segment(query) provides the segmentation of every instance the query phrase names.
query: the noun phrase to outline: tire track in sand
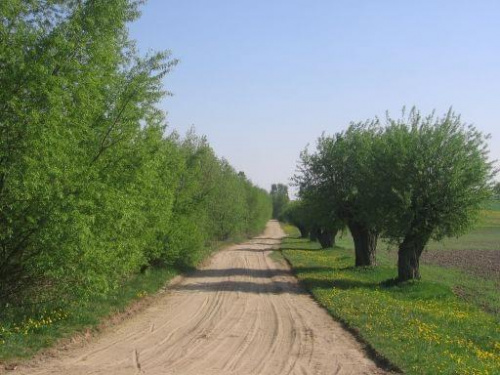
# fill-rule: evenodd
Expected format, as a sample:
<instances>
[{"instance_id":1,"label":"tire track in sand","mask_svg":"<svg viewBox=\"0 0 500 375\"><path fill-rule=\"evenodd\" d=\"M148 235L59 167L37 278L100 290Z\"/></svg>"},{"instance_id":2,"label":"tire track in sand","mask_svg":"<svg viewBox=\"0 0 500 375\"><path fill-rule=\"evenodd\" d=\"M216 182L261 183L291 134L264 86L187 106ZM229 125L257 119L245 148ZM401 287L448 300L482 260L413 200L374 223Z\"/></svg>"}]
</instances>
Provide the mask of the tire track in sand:
<instances>
[{"instance_id":1,"label":"tire track in sand","mask_svg":"<svg viewBox=\"0 0 500 375\"><path fill-rule=\"evenodd\" d=\"M321 308L302 290L286 265L276 263L269 258L272 249L278 247L283 234L278 222L270 221L263 235L243 244L230 247L214 255L208 265L186 277L179 283L170 287L149 307L129 320L105 332L85 347L71 350L19 368L13 374L131 375L142 374L158 375L171 374L199 375L354 374L385 374L364 353L360 344Z\"/></svg>"}]
</instances>

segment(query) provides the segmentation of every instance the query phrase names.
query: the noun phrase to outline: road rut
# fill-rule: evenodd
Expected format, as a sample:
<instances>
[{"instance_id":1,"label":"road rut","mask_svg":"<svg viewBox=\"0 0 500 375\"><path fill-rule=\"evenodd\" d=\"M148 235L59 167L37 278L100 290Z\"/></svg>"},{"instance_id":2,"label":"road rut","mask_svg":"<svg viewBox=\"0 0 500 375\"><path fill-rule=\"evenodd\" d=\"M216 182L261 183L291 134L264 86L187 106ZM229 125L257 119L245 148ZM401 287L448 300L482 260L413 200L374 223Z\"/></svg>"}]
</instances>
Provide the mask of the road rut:
<instances>
[{"instance_id":1,"label":"road rut","mask_svg":"<svg viewBox=\"0 0 500 375\"><path fill-rule=\"evenodd\" d=\"M384 374L367 356L359 343L321 308L312 299L300 286L286 264L273 261L269 256L284 235L278 223L270 221L263 235L243 244L230 247L215 254L206 266L173 285L147 309L94 339L88 345L19 369L13 373L42 375L51 374L104 374L108 375L131 374L239 375L260 374Z\"/></svg>"}]
</instances>

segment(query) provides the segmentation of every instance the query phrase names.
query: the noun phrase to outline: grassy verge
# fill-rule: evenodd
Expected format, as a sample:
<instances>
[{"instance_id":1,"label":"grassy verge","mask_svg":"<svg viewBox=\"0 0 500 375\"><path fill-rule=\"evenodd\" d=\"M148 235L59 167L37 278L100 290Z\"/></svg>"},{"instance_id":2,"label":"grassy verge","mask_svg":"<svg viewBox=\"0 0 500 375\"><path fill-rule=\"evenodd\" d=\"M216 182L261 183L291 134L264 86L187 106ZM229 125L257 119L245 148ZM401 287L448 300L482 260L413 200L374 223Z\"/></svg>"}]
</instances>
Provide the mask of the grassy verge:
<instances>
[{"instance_id":1,"label":"grassy verge","mask_svg":"<svg viewBox=\"0 0 500 375\"><path fill-rule=\"evenodd\" d=\"M297 276L320 303L334 316L356 331L379 353L408 374L498 374L500 370L500 332L498 315L487 313L474 303L464 301L454 293L453 284L459 282L472 285L472 289L490 285L488 281L463 274L458 271L437 267L422 266L423 281L394 286L385 286L382 282L395 276L396 269L392 258L382 256L378 268L357 269L352 266L354 262L352 246L341 241L341 247L321 251L315 243L290 237L283 240L282 253L292 265ZM289 234L296 235L291 227L284 227Z\"/></svg>"},{"instance_id":2,"label":"grassy verge","mask_svg":"<svg viewBox=\"0 0 500 375\"><path fill-rule=\"evenodd\" d=\"M159 269L161 270L151 270L132 279L121 288L104 297L94 298L87 302L69 303L54 303L50 305L12 308L6 315L0 323L0 361L9 361L28 358L32 356L42 349L49 347L56 343L59 339L73 336L77 333L97 329L103 320L124 311L132 304L156 292L179 272L175 270Z\"/></svg>"},{"instance_id":3,"label":"grassy verge","mask_svg":"<svg viewBox=\"0 0 500 375\"><path fill-rule=\"evenodd\" d=\"M106 325L106 321L112 322L119 314L129 311L132 307L147 304L150 297L159 290L174 277L187 270L171 269L149 269L145 273L137 275L126 283L119 289L105 296L95 297L88 301L80 301L69 303L57 302L40 306L13 307L1 313L0 328L0 364L26 359L31 357L41 350L52 346L62 339L74 337L75 335L98 331L102 324ZM242 241L244 237L239 237L223 242L214 242L204 250L203 257L207 258L216 251L235 243Z\"/></svg>"},{"instance_id":4,"label":"grassy verge","mask_svg":"<svg viewBox=\"0 0 500 375\"><path fill-rule=\"evenodd\" d=\"M428 247L429 250L485 250L496 250L500 251L500 202L493 201L488 203L487 209L486 209L481 212L481 216L476 228L470 232L458 238L449 238L439 242L431 241Z\"/></svg>"}]
</instances>

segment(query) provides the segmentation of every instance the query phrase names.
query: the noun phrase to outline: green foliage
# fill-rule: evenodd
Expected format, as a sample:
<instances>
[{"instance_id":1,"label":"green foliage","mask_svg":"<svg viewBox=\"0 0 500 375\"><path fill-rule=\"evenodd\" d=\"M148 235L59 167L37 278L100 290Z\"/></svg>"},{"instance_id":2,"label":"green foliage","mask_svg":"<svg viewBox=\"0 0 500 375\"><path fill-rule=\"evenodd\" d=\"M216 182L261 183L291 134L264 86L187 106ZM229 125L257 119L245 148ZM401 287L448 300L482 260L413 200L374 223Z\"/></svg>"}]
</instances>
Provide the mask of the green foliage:
<instances>
[{"instance_id":1,"label":"green foliage","mask_svg":"<svg viewBox=\"0 0 500 375\"><path fill-rule=\"evenodd\" d=\"M400 119L387 118L387 126L375 154L375 164L378 171L376 183L373 187L373 196L378 200L383 211L384 235L399 242L411 231L429 229L433 239L461 235L475 223L483 202L489 197L492 166L487 157L486 138L474 127L463 124L459 116L450 111L446 116L440 118L433 115L425 117L414 108L407 116Z\"/></svg>"},{"instance_id":2,"label":"green foliage","mask_svg":"<svg viewBox=\"0 0 500 375\"><path fill-rule=\"evenodd\" d=\"M430 239L440 240L444 238L463 234L475 224L484 201L490 196L493 173L492 163L488 161L488 154L485 136L472 126L463 124L459 116L450 111L443 117L437 117L433 114L425 117L413 108L408 115L400 119L387 118L387 124L383 134L376 146L374 157L374 166L379 172L374 179L370 181L373 188L371 194L371 205L378 205L378 221L385 237L399 245L398 272L398 280L419 278L419 257Z\"/></svg>"},{"instance_id":3,"label":"green foliage","mask_svg":"<svg viewBox=\"0 0 500 375\"><path fill-rule=\"evenodd\" d=\"M496 196L499 201L500 199L500 182L498 182L494 185L493 190L493 192Z\"/></svg>"},{"instance_id":4,"label":"green foliage","mask_svg":"<svg viewBox=\"0 0 500 375\"><path fill-rule=\"evenodd\" d=\"M0 307L29 303L42 303L56 299L87 299L112 293L129 278L151 266L191 266L199 262L213 242L260 231L270 215L271 205L269 195L239 174L225 161L218 158L205 140L190 132L184 140L175 134L167 135L164 113L156 106L165 94L161 80L177 63L166 51L140 57L127 34L127 24L138 16L138 2L130 0L88 1L0 1L0 64L2 68L0 98Z\"/></svg>"},{"instance_id":5,"label":"green foliage","mask_svg":"<svg viewBox=\"0 0 500 375\"><path fill-rule=\"evenodd\" d=\"M377 120L364 123L352 124L346 132L338 133L333 136L322 135L318 140L315 153L310 153L306 150L302 152L297 174L293 178L299 189L299 195L316 214L316 226L320 228L335 228L335 231L347 225L355 239L356 265L361 266L374 265L378 229L371 219L374 215L374 206L366 203L366 198L371 192L371 187L367 180L376 173L370 162L373 156L373 147L375 140L381 135Z\"/></svg>"},{"instance_id":6,"label":"green foliage","mask_svg":"<svg viewBox=\"0 0 500 375\"><path fill-rule=\"evenodd\" d=\"M282 215L282 220L293 225L298 228L303 238L306 238L314 225L315 217L315 212L310 209L303 200L296 200L290 202L286 207Z\"/></svg>"},{"instance_id":7,"label":"green foliage","mask_svg":"<svg viewBox=\"0 0 500 375\"><path fill-rule=\"evenodd\" d=\"M377 173L371 167L370 161L372 157L374 140L379 136L380 131L377 120L364 123L351 124L347 131L338 133L333 136L322 135L317 142L316 151L311 153L306 150L302 152L298 168L298 172L293 178L299 189L299 195L325 211L323 216L331 216L330 220L335 219L344 221L367 222L371 217L371 207L365 204L364 200L371 188L365 181L371 175Z\"/></svg>"},{"instance_id":8,"label":"green foliage","mask_svg":"<svg viewBox=\"0 0 500 375\"><path fill-rule=\"evenodd\" d=\"M272 184L271 191L272 205L273 209L272 214L273 219L279 219L281 216L289 201L288 188L285 184Z\"/></svg>"},{"instance_id":9,"label":"green foliage","mask_svg":"<svg viewBox=\"0 0 500 375\"><path fill-rule=\"evenodd\" d=\"M356 265L373 265L377 238L379 234L399 245L398 278L402 281L419 277L419 257L430 239L439 240L465 233L476 222L479 211L493 189L492 179L494 172L492 163L488 161L487 138L474 127L464 124L459 116L450 111L443 118L432 115L425 117L414 108L400 119L393 119L388 116L383 126L377 118L363 123L352 123L346 131L330 136L321 135L314 153L303 151L295 180L299 188L299 196L310 205L314 205L319 221L326 219L344 222L348 226L355 241Z\"/></svg>"},{"instance_id":10,"label":"green foliage","mask_svg":"<svg viewBox=\"0 0 500 375\"><path fill-rule=\"evenodd\" d=\"M318 240L323 248L333 247L335 243L335 237L337 233L342 227L343 223L339 220L326 208L320 202L307 198L290 202L285 209L282 215L282 220L294 225L300 230L302 238L310 237L313 240Z\"/></svg>"}]
</instances>

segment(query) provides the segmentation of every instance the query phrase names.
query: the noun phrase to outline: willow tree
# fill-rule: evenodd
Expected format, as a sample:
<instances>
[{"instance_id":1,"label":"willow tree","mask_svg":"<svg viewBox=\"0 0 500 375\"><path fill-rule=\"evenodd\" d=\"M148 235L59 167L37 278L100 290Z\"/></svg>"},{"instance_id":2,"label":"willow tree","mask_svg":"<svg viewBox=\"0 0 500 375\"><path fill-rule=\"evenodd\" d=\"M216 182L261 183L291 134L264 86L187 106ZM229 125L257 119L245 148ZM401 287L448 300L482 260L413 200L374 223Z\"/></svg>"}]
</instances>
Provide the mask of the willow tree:
<instances>
[{"instance_id":1,"label":"willow tree","mask_svg":"<svg viewBox=\"0 0 500 375\"><path fill-rule=\"evenodd\" d=\"M291 224L298 228L301 238L308 238L311 230L312 222L311 212L307 208L303 200L295 200L289 202L283 213L282 217L286 222Z\"/></svg>"},{"instance_id":2,"label":"willow tree","mask_svg":"<svg viewBox=\"0 0 500 375\"><path fill-rule=\"evenodd\" d=\"M330 219L347 225L353 237L355 248L355 266L370 266L376 264L376 249L379 230L372 221L375 207L367 203L366 198L371 187L366 182L368 176L377 172L372 168L373 154L373 144L379 136L380 131L377 120L364 123L352 124L347 131L331 136L322 135L318 140L315 152L311 153L307 151L302 152L297 174L293 177L299 188L299 196L315 205L321 211L326 212L322 216L329 215Z\"/></svg>"},{"instance_id":3,"label":"willow tree","mask_svg":"<svg viewBox=\"0 0 500 375\"><path fill-rule=\"evenodd\" d=\"M387 118L387 126L375 152L375 166L377 173L373 184L372 199L376 201L383 224L383 235L398 245L398 280L403 281L420 278L419 263L420 257L425 247L431 239L439 240L445 237L458 236L464 233L475 223L482 204L491 192L494 171L491 163L488 159L487 138L473 126L464 124L460 117L450 110L444 117L437 117L433 114L424 117L414 108L408 115L398 119Z\"/></svg>"}]
</instances>

